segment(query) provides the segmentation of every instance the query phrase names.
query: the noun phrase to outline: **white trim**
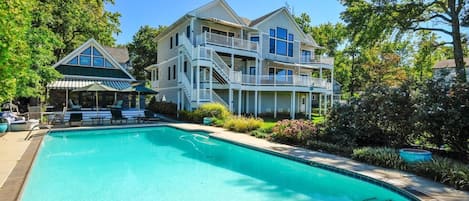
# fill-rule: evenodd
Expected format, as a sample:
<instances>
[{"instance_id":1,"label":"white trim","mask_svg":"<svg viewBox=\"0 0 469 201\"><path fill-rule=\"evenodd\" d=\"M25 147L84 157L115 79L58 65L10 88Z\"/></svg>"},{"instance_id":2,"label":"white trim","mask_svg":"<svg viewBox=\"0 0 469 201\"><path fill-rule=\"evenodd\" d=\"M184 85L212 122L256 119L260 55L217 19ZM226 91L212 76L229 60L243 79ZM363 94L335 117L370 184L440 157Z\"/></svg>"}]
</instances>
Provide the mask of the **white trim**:
<instances>
[{"instance_id":1,"label":"white trim","mask_svg":"<svg viewBox=\"0 0 469 201\"><path fill-rule=\"evenodd\" d=\"M86 67L84 66L80 65L68 64L67 63L75 57L80 55L80 53L89 47L95 47L102 55L103 53L103 58L108 59L108 60L114 67L114 69L119 69L125 73L126 75L130 77L132 81L136 81L134 77L129 73L103 48L95 39L91 38L73 51L63 58L58 62L53 65L54 69L61 65L78 66L82 67ZM103 68L103 67L85 66L87 67L92 68ZM87 77L89 76L85 76L83 77ZM118 79L120 78L115 78Z\"/></svg>"}]
</instances>

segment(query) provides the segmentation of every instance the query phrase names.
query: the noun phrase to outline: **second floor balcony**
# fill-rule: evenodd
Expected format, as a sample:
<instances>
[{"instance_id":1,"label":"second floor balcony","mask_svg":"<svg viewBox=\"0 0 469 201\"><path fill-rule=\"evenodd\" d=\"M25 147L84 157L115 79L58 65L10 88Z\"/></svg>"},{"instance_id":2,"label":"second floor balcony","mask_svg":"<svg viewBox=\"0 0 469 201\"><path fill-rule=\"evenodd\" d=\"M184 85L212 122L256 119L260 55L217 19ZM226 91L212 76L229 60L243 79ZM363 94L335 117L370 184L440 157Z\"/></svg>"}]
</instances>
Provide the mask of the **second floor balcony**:
<instances>
[{"instance_id":1,"label":"second floor balcony","mask_svg":"<svg viewBox=\"0 0 469 201\"><path fill-rule=\"evenodd\" d=\"M220 46L230 48L248 51L253 52L258 52L258 43L256 42L251 41L242 39L241 38L231 37L223 35L212 33L206 32L204 32L198 36L198 39L201 44L208 44Z\"/></svg>"},{"instance_id":2,"label":"second floor balcony","mask_svg":"<svg viewBox=\"0 0 469 201\"><path fill-rule=\"evenodd\" d=\"M256 78L256 75L241 74L241 72L233 72L231 75L232 82L246 85L267 86L288 86L309 87L313 87L326 89L331 91L332 87L332 83L325 79L309 77L305 76L293 75L261 75Z\"/></svg>"}]
</instances>

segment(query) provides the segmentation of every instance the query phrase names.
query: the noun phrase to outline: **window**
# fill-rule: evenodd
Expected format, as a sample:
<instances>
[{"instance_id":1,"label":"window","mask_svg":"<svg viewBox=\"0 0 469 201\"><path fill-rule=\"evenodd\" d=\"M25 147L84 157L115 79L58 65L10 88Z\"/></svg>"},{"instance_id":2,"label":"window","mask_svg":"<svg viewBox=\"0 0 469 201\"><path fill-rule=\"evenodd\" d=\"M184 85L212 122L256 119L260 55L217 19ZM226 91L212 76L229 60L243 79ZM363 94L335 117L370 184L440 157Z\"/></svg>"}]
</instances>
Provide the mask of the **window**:
<instances>
[{"instance_id":1,"label":"window","mask_svg":"<svg viewBox=\"0 0 469 201\"><path fill-rule=\"evenodd\" d=\"M283 28L277 27L277 38L285 40L287 40L287 30Z\"/></svg>"},{"instance_id":2,"label":"window","mask_svg":"<svg viewBox=\"0 0 469 201\"><path fill-rule=\"evenodd\" d=\"M234 37L235 35L233 32L229 32L228 35L230 37Z\"/></svg>"},{"instance_id":3,"label":"window","mask_svg":"<svg viewBox=\"0 0 469 201\"><path fill-rule=\"evenodd\" d=\"M95 47L88 47L77 56L70 60L67 64L95 67L107 67L112 68L113 66L108 60L104 58L103 54L98 51Z\"/></svg>"},{"instance_id":4,"label":"window","mask_svg":"<svg viewBox=\"0 0 469 201\"><path fill-rule=\"evenodd\" d=\"M170 37L170 49L174 48L173 47L173 37Z\"/></svg>"},{"instance_id":5,"label":"window","mask_svg":"<svg viewBox=\"0 0 469 201\"><path fill-rule=\"evenodd\" d=\"M269 68L269 76L273 76L275 73L275 68Z\"/></svg>"},{"instance_id":6,"label":"window","mask_svg":"<svg viewBox=\"0 0 469 201\"><path fill-rule=\"evenodd\" d=\"M307 50L302 50L301 53L301 62L304 63L310 63L311 61L311 51Z\"/></svg>"},{"instance_id":7,"label":"window","mask_svg":"<svg viewBox=\"0 0 469 201\"><path fill-rule=\"evenodd\" d=\"M190 26L189 24L186 28L186 35L188 39L190 39L190 35L191 31Z\"/></svg>"},{"instance_id":8,"label":"window","mask_svg":"<svg viewBox=\"0 0 469 201\"><path fill-rule=\"evenodd\" d=\"M180 34L176 33L175 38L175 46L177 47L179 44L179 35Z\"/></svg>"},{"instance_id":9,"label":"window","mask_svg":"<svg viewBox=\"0 0 469 201\"><path fill-rule=\"evenodd\" d=\"M168 80L171 80L171 67L168 67L168 77L167 75Z\"/></svg>"},{"instance_id":10,"label":"window","mask_svg":"<svg viewBox=\"0 0 469 201\"><path fill-rule=\"evenodd\" d=\"M159 80L159 69L156 69L155 72L155 80Z\"/></svg>"},{"instance_id":11,"label":"window","mask_svg":"<svg viewBox=\"0 0 469 201\"><path fill-rule=\"evenodd\" d=\"M270 43L269 49L269 53L275 54L275 39L271 38L270 39L269 43Z\"/></svg>"},{"instance_id":12,"label":"window","mask_svg":"<svg viewBox=\"0 0 469 201\"><path fill-rule=\"evenodd\" d=\"M249 39L254 42L259 42L259 36L253 36Z\"/></svg>"},{"instance_id":13,"label":"window","mask_svg":"<svg viewBox=\"0 0 469 201\"><path fill-rule=\"evenodd\" d=\"M287 54L287 43L286 41L278 40L277 39L276 47L277 45L276 49L276 53L279 55L281 55L286 56Z\"/></svg>"},{"instance_id":14,"label":"window","mask_svg":"<svg viewBox=\"0 0 469 201\"><path fill-rule=\"evenodd\" d=\"M256 67L250 67L249 70L249 75L255 75L256 73Z\"/></svg>"},{"instance_id":15,"label":"window","mask_svg":"<svg viewBox=\"0 0 469 201\"><path fill-rule=\"evenodd\" d=\"M210 28L205 26L202 27L202 32L210 32Z\"/></svg>"},{"instance_id":16,"label":"window","mask_svg":"<svg viewBox=\"0 0 469 201\"><path fill-rule=\"evenodd\" d=\"M294 35L290 33L288 33L288 30L284 28L278 27L275 29L270 29L270 34L269 32L270 37L269 42L269 53L285 56L293 57L294 49L294 44L293 46L294 39Z\"/></svg>"},{"instance_id":17,"label":"window","mask_svg":"<svg viewBox=\"0 0 469 201\"><path fill-rule=\"evenodd\" d=\"M176 65L173 65L173 79L176 79Z\"/></svg>"},{"instance_id":18,"label":"window","mask_svg":"<svg viewBox=\"0 0 469 201\"><path fill-rule=\"evenodd\" d=\"M187 70L187 63L188 65L187 61L184 61L184 71L186 74Z\"/></svg>"}]
</instances>

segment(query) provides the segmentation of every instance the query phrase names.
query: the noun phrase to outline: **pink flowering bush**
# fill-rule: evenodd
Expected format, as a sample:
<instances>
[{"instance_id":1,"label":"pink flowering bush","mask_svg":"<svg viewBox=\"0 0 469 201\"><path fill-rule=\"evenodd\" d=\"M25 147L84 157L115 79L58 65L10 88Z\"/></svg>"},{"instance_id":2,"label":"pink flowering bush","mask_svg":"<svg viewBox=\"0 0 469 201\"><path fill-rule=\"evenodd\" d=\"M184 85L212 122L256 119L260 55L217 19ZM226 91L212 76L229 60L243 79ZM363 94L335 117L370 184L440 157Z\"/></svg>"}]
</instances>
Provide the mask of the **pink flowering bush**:
<instances>
[{"instance_id":1,"label":"pink flowering bush","mask_svg":"<svg viewBox=\"0 0 469 201\"><path fill-rule=\"evenodd\" d=\"M305 145L307 141L311 139L317 135L317 128L312 121L304 120L281 120L283 121L278 121L272 130L273 132L272 136L272 140L283 143L292 144Z\"/></svg>"}]
</instances>

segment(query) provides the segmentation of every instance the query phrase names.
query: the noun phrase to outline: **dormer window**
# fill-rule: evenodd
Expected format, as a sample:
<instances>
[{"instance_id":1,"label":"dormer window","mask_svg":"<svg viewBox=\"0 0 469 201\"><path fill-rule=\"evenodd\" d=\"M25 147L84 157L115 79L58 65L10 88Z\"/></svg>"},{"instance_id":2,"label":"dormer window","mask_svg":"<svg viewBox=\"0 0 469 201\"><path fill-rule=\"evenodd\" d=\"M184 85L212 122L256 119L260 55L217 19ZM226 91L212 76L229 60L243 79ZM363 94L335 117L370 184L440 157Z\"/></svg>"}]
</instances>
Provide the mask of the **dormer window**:
<instances>
[{"instance_id":1,"label":"dormer window","mask_svg":"<svg viewBox=\"0 0 469 201\"><path fill-rule=\"evenodd\" d=\"M269 44L269 53L285 56L293 57L293 51L294 45L293 47L294 36L292 33L288 33L288 30L284 28L278 27L275 29L270 29L269 33L270 37Z\"/></svg>"}]
</instances>

